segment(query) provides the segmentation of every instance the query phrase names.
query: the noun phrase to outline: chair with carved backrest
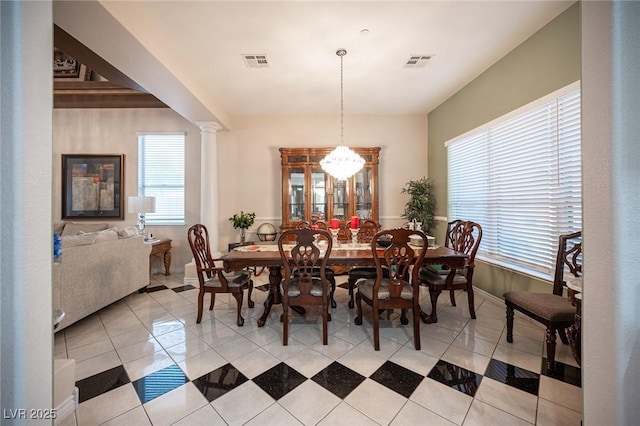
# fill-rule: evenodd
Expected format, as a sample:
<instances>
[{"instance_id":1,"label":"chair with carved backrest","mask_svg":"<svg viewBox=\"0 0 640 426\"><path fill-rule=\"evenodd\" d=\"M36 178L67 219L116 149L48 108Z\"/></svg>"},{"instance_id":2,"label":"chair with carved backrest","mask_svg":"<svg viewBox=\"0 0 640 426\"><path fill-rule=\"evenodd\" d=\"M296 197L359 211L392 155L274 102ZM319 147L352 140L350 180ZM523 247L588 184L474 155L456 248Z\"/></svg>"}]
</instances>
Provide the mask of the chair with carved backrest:
<instances>
[{"instance_id":1,"label":"chair with carved backrest","mask_svg":"<svg viewBox=\"0 0 640 426\"><path fill-rule=\"evenodd\" d=\"M353 291L356 282L361 279L371 279L375 278L377 271L375 267L365 266L357 266L350 269L348 273L348 290L350 299L347 306L352 310L354 306L354 298ZM360 225L357 237L358 243L363 243L370 244L377 232L379 232L379 226L375 221L369 220L364 220ZM384 278L388 278L389 274L387 269L383 267L382 271ZM345 224L348 233L350 233L350 221Z\"/></svg>"},{"instance_id":2,"label":"chair with carved backrest","mask_svg":"<svg viewBox=\"0 0 640 426\"><path fill-rule=\"evenodd\" d=\"M566 329L574 324L576 309L568 298L563 296L565 265L569 270L570 275L576 277L581 276L582 272L581 256L582 250L581 237L581 231L572 233L560 235L556 260L553 288L552 293L545 293L521 291L512 291L504 293L507 316L507 342L513 343L514 309L545 325L546 329L547 364L547 372L552 374L555 370L555 360L556 332L564 344L568 344Z\"/></svg>"},{"instance_id":3,"label":"chair with carved backrest","mask_svg":"<svg viewBox=\"0 0 640 426\"><path fill-rule=\"evenodd\" d=\"M413 309L414 345L416 350L420 350L420 319L419 296L419 271L422 265L428 244L427 236L422 231L403 229L394 229L390 230L383 230L377 233L371 243L371 248L377 271L375 278L359 280L356 284L357 290L356 297L357 315L354 321L357 325L362 325L362 300L372 307L374 335L374 350L380 350L380 340L379 335L380 321L379 316L380 312L390 309L402 309L401 323L405 325L409 323L405 313L407 309ZM414 250L409 244L411 235L422 239L422 249ZM389 246L385 248L382 258L378 252L380 240L386 238L391 237ZM389 272L388 278L384 278L382 270L385 266ZM410 282L405 278L410 275Z\"/></svg>"},{"instance_id":4,"label":"chair with carved backrest","mask_svg":"<svg viewBox=\"0 0 640 426\"><path fill-rule=\"evenodd\" d=\"M199 284L197 323L200 323L202 318L204 298L205 293L211 293L211 300L209 310L212 310L214 306L216 293L231 293L237 302L237 326L243 326L244 320L241 314L241 310L243 302L244 289L248 288L248 306L253 309L254 303L251 299L253 287L253 283L251 279L251 271L245 270L228 273L224 271L222 267L216 266L215 262L222 259L214 259L211 254L208 232L206 227L201 224L196 224L189 228L188 233L188 240L195 261Z\"/></svg>"},{"instance_id":5,"label":"chair with carved backrest","mask_svg":"<svg viewBox=\"0 0 640 426\"><path fill-rule=\"evenodd\" d=\"M334 295L336 286L335 272L333 268L327 267L325 271L326 277L329 281L331 285L331 290L330 299L332 308L335 308L337 305L334 299ZM299 229L303 229L307 228L318 229L328 231L329 228L326 222L321 220L317 220L313 222L303 221L298 224L296 228ZM319 270L314 272L319 276Z\"/></svg>"},{"instance_id":6,"label":"chair with carved backrest","mask_svg":"<svg viewBox=\"0 0 640 426\"><path fill-rule=\"evenodd\" d=\"M447 269L437 270L429 266L423 267L420 273L421 284L429 287L432 310L432 318L436 318L437 299L443 290L449 290L451 305L456 306L454 289L464 289L467 294L470 317L476 320L473 286L473 274L475 266L475 259L482 237L482 228L477 222L456 220L449 223L445 242L445 246L468 255L464 268L457 269L454 276L450 277L451 271ZM447 284L450 278L452 284Z\"/></svg>"},{"instance_id":7,"label":"chair with carved backrest","mask_svg":"<svg viewBox=\"0 0 640 426\"><path fill-rule=\"evenodd\" d=\"M457 225L462 221L457 219L448 222L445 236L445 240L444 247L451 248L451 242L455 236L453 234L455 230ZM441 275L448 275L449 271L449 267L446 265L430 265L428 266Z\"/></svg>"},{"instance_id":8,"label":"chair with carved backrest","mask_svg":"<svg viewBox=\"0 0 640 426\"><path fill-rule=\"evenodd\" d=\"M284 231L278 240L278 246L284 269L284 276L281 286L283 313L282 319L283 325L283 345L288 346L289 314L289 306L306 306L313 305L320 306L322 311L323 332L322 339L324 345L328 344L328 330L330 295L330 285L325 273L327 261L332 248L332 237L327 231L307 228ZM291 248L284 246L293 240L294 246Z\"/></svg>"}]
</instances>

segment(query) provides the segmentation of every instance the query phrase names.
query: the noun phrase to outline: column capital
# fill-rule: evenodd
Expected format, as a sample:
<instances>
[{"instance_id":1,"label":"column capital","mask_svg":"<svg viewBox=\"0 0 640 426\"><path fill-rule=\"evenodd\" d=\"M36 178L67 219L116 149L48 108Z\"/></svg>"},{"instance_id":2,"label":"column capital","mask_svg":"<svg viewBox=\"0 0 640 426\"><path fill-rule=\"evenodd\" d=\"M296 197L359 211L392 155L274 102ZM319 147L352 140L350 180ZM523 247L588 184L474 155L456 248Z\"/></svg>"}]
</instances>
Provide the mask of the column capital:
<instances>
[{"instance_id":1,"label":"column capital","mask_svg":"<svg viewBox=\"0 0 640 426\"><path fill-rule=\"evenodd\" d=\"M217 131L222 130L222 127L218 122L214 121L198 121L194 123L200 128L201 133L217 133Z\"/></svg>"}]
</instances>

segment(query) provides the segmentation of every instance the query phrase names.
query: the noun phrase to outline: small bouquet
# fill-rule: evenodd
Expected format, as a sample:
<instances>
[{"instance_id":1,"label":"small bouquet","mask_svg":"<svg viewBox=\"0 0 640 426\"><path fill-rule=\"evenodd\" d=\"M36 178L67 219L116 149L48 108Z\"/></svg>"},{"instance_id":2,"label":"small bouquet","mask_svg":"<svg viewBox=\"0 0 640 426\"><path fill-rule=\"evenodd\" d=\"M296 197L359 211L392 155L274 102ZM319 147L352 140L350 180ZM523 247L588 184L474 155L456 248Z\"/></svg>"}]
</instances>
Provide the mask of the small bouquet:
<instances>
[{"instance_id":1,"label":"small bouquet","mask_svg":"<svg viewBox=\"0 0 640 426\"><path fill-rule=\"evenodd\" d=\"M241 243L245 243L245 236L246 230L253 225L256 216L255 212L246 213L243 211L241 211L240 214L235 214L228 220L232 222L234 229L241 229Z\"/></svg>"}]
</instances>

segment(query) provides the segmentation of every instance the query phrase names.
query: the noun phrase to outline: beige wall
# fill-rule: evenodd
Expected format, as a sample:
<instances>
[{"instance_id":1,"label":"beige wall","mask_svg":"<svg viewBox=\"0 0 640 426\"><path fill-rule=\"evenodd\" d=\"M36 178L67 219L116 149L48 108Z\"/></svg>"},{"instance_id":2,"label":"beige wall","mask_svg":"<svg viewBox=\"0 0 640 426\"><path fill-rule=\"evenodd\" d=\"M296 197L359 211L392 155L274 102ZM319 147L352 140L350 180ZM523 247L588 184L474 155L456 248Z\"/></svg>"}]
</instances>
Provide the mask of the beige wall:
<instances>
[{"instance_id":1,"label":"beige wall","mask_svg":"<svg viewBox=\"0 0 640 426\"><path fill-rule=\"evenodd\" d=\"M107 220L119 228L137 224L137 215L126 213L126 196L137 195L137 132L150 131L186 131L186 220L188 225L195 223L199 220L200 210L200 130L170 109L54 109L53 150L53 223L61 222L61 154L125 154L124 172L125 176L124 194L125 198L125 220ZM147 226L146 233L153 233L155 237L172 238L172 270L180 272L192 256L186 239L187 226ZM159 260L154 260L153 272L163 268Z\"/></svg>"},{"instance_id":2,"label":"beige wall","mask_svg":"<svg viewBox=\"0 0 640 426\"><path fill-rule=\"evenodd\" d=\"M464 133L580 79L581 40L579 3L576 3L458 92L428 115L428 158L429 176L439 189L436 193L439 216L447 217L447 152L443 145L447 140ZM548 287L543 281L487 265L481 265L474 277L475 285L501 298L503 292L514 289L547 291ZM442 238L447 224L442 221L437 224L436 236Z\"/></svg>"},{"instance_id":3,"label":"beige wall","mask_svg":"<svg viewBox=\"0 0 640 426\"><path fill-rule=\"evenodd\" d=\"M336 145L340 139L339 117L234 117L237 124L232 131L218 132L217 137L220 193L219 232L219 249L225 251L228 243L239 240L239 231L233 229L228 218L240 210L257 212L256 224L248 231L248 239L255 239L255 231L261 222L271 222L278 226L281 221L281 185L279 147L320 147ZM59 222L61 217L61 154L82 153L88 154L107 153L125 153L125 196L137 194L137 131L185 131L187 135L186 170L186 226L148 226L147 230L158 237L167 237L173 240L172 271L181 273L185 263L190 261L191 255L186 238L186 229L200 220L200 130L170 109L55 109L54 114L53 186L53 223ZM427 175L426 118L422 116L346 117L345 118L345 142L351 146L382 146L379 175L381 223L386 227L399 226L404 220L400 217L407 197L400 192L406 181ZM136 224L138 217L125 211L125 221L109 221L119 227ZM161 267L158 261L154 266L154 271Z\"/></svg>"},{"instance_id":4,"label":"beige wall","mask_svg":"<svg viewBox=\"0 0 640 426\"><path fill-rule=\"evenodd\" d=\"M317 116L264 116L258 117L234 117L235 128L231 131L218 133L218 144L220 164L220 231L221 249L229 242L239 240L239 230L234 230L227 219L240 210L257 212L256 224L249 231L247 239L255 239L255 230L261 222L271 222L278 226L281 222L281 194L280 147L325 147L337 145L340 138L340 125L338 117ZM380 213L382 225L386 227L397 226L403 222L401 216L407 197L399 193L406 181L426 175L426 118L422 116L378 116L372 117L346 116L344 142L351 147L381 147L379 174L380 200Z\"/></svg>"}]
</instances>

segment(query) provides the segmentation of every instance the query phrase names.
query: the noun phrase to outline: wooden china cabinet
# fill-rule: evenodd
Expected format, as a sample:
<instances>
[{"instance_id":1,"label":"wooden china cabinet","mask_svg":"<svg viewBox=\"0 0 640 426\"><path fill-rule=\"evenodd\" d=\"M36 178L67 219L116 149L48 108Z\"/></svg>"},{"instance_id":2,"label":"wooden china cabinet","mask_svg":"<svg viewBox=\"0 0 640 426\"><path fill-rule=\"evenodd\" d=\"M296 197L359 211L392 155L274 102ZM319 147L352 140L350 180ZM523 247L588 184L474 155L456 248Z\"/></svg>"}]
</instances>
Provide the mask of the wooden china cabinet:
<instances>
[{"instance_id":1,"label":"wooden china cabinet","mask_svg":"<svg viewBox=\"0 0 640 426\"><path fill-rule=\"evenodd\" d=\"M319 162L334 148L280 148L282 175L282 220L281 231L295 228L301 222L323 220L328 224L333 217L340 220L340 240L347 240L351 238L344 230L344 224L354 216L358 216L361 220L370 219L379 222L378 182L379 147L373 148L353 148L353 150L365 159L364 167L348 180L337 180L321 169Z\"/></svg>"}]
</instances>

